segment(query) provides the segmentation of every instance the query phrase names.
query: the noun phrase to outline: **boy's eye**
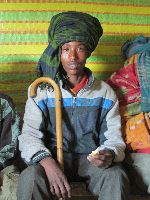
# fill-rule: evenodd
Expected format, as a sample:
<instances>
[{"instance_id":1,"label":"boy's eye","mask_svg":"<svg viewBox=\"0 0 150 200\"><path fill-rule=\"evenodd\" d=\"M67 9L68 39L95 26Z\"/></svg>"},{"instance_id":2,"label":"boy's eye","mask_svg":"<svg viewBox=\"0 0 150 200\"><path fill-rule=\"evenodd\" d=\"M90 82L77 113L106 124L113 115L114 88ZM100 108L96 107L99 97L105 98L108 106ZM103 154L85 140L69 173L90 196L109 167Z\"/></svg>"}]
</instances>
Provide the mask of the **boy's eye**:
<instances>
[{"instance_id":1,"label":"boy's eye","mask_svg":"<svg viewBox=\"0 0 150 200\"><path fill-rule=\"evenodd\" d=\"M78 50L81 51L86 51L86 48L84 47L79 47Z\"/></svg>"},{"instance_id":2,"label":"boy's eye","mask_svg":"<svg viewBox=\"0 0 150 200\"><path fill-rule=\"evenodd\" d=\"M66 51L65 52L69 50L69 48L65 47L67 48L62 48L62 51Z\"/></svg>"}]
</instances>

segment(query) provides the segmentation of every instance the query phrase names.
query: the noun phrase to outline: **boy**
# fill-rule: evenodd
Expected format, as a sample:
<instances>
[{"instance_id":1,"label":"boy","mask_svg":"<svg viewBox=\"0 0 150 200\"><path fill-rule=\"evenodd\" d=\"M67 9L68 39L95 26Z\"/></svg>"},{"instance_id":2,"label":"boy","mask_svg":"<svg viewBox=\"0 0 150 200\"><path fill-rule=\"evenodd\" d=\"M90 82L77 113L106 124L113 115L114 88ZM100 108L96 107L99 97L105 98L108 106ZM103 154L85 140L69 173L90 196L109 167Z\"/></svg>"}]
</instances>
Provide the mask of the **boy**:
<instances>
[{"instance_id":1,"label":"boy","mask_svg":"<svg viewBox=\"0 0 150 200\"><path fill-rule=\"evenodd\" d=\"M85 67L86 60L95 49L103 32L102 28L97 18L91 16L85 13L71 11L69 12L59 13L52 18L48 34L49 38L49 44L39 61L38 66L38 71L40 76L50 76L56 81L60 88L62 93L62 121L63 133L64 171L61 170L56 160L55 109L54 97L55 95L53 89L45 85L38 87L37 96L32 99L29 95L26 106L22 134L19 138L20 148L22 158L30 165L26 170L22 172L18 186L18 200L29 200L33 199L40 200L52 199L56 196L60 199L65 199L71 197L70 181L85 181L91 193L97 196L102 200L128 200L128 179L122 168L120 163L124 158L124 153L125 145L121 136L120 127L120 117L118 111L118 101L114 92L107 84L94 78L91 71ZM98 151L96 155L89 155L94 150Z\"/></svg>"}]
</instances>

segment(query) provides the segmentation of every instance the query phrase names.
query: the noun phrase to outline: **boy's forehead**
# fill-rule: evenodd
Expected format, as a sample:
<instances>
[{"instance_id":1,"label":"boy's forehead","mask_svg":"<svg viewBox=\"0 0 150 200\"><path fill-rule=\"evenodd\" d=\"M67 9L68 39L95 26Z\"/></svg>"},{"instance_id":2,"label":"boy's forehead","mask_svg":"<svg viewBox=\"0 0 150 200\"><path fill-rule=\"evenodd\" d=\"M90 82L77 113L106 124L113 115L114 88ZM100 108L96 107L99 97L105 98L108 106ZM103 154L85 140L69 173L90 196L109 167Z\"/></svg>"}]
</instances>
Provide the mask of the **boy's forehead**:
<instances>
[{"instance_id":1,"label":"boy's forehead","mask_svg":"<svg viewBox=\"0 0 150 200\"><path fill-rule=\"evenodd\" d=\"M71 41L66 43L65 42L62 46L62 47L65 46L78 46L82 45L85 46L85 44L83 42L79 41Z\"/></svg>"}]
</instances>

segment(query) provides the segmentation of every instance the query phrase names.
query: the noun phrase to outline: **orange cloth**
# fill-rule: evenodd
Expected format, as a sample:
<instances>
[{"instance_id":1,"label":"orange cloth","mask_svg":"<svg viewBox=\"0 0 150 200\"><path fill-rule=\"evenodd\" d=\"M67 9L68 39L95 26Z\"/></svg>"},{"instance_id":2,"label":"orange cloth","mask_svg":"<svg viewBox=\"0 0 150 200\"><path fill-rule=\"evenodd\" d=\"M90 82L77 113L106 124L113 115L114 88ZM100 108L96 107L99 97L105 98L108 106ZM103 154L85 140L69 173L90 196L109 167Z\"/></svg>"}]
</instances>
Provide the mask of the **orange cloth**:
<instances>
[{"instance_id":1,"label":"orange cloth","mask_svg":"<svg viewBox=\"0 0 150 200\"><path fill-rule=\"evenodd\" d=\"M125 141L127 145L127 149L130 150L137 152L138 150L142 151L142 149L144 154L147 148L149 154L150 142L150 119L147 113L145 113L141 112L141 113L135 116L134 116L127 120L127 121L123 126L123 131L125 139Z\"/></svg>"}]
</instances>

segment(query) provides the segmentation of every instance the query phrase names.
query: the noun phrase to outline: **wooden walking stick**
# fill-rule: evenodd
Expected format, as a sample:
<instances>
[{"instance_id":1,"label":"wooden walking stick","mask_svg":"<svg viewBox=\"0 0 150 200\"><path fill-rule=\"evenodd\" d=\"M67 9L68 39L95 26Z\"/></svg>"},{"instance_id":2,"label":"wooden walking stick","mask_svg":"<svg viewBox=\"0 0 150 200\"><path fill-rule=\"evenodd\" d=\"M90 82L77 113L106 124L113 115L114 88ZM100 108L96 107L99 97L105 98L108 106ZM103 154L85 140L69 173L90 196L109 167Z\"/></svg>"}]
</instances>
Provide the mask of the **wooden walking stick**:
<instances>
[{"instance_id":1,"label":"wooden walking stick","mask_svg":"<svg viewBox=\"0 0 150 200\"><path fill-rule=\"evenodd\" d=\"M35 97L37 94L37 87L42 83L48 83L53 87L55 94L55 105L56 123L56 136L57 154L57 160L59 163L62 169L64 169L63 156L63 143L62 126L62 118L61 101L61 97L62 97L60 88L59 87L54 80L48 77L39 77L41 78L37 78L31 85L30 94L31 97Z\"/></svg>"}]
</instances>

